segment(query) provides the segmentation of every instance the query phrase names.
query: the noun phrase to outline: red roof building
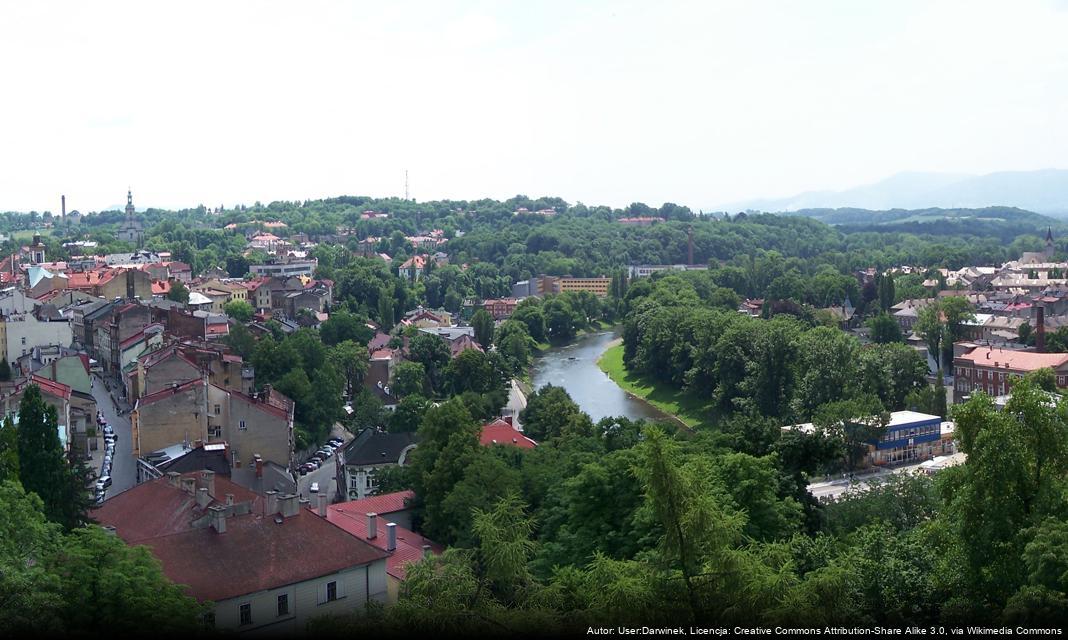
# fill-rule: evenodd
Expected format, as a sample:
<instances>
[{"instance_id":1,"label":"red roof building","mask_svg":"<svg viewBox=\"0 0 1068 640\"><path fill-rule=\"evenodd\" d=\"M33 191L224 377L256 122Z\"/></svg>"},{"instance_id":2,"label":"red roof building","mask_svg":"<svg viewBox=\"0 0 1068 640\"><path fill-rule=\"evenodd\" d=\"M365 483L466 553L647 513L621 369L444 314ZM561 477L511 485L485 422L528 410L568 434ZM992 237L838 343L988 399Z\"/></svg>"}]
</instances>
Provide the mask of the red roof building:
<instances>
[{"instance_id":1,"label":"red roof building","mask_svg":"<svg viewBox=\"0 0 1068 640\"><path fill-rule=\"evenodd\" d=\"M983 346L975 346L963 354L955 357L953 362L955 398L976 391L983 391L990 395L996 396L1008 393L1011 385L1010 379L1020 377L1030 372L1049 367L1054 371L1058 388L1068 388L1068 353L1042 353L1012 350Z\"/></svg>"},{"instance_id":2,"label":"red roof building","mask_svg":"<svg viewBox=\"0 0 1068 640\"><path fill-rule=\"evenodd\" d=\"M484 446L501 445L515 446L524 449L532 449L538 446L537 442L527 437L521 432L515 429L509 420L499 418L494 421L483 426L480 435L480 444Z\"/></svg>"},{"instance_id":3,"label":"red roof building","mask_svg":"<svg viewBox=\"0 0 1068 640\"><path fill-rule=\"evenodd\" d=\"M390 554L301 507L295 495L280 496L271 490L262 498L209 470L181 475L175 473L140 484L111 498L91 514L129 544L145 545L160 562L165 575L199 601L213 604L216 628L245 631L269 625L275 630L301 634L310 616L361 612L370 600L385 601L387 594L386 561ZM319 508L326 510L325 498Z\"/></svg>"},{"instance_id":4,"label":"red roof building","mask_svg":"<svg viewBox=\"0 0 1068 640\"><path fill-rule=\"evenodd\" d=\"M328 506L327 520L331 523L359 540L364 541L389 554L386 563L386 571L392 582L398 583L406 578L407 567L409 563L418 563L428 552L439 556L444 550L442 546L404 527L393 523L393 533L389 534L391 521L382 514L367 510L362 504L372 499L349 502Z\"/></svg>"}]
</instances>

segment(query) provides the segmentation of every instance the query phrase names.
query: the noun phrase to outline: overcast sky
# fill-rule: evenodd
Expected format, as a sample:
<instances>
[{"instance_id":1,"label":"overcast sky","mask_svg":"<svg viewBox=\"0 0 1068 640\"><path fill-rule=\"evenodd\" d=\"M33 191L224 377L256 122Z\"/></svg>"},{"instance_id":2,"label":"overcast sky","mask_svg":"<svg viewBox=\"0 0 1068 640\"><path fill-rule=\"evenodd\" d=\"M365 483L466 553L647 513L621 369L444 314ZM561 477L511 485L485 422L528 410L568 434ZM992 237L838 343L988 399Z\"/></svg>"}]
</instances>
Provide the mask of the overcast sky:
<instances>
[{"instance_id":1,"label":"overcast sky","mask_svg":"<svg viewBox=\"0 0 1068 640\"><path fill-rule=\"evenodd\" d=\"M89 211L123 203L129 185L139 208L248 203L350 195L401 196L407 168L412 196L420 200L553 195L589 204L680 203L699 209L750 197L783 196L804 190L849 188L906 170L980 173L1068 166L1068 2L803 1L557 2L511 2L5 2L0 9L0 210L59 210L59 194L67 194L68 208Z\"/></svg>"}]
</instances>

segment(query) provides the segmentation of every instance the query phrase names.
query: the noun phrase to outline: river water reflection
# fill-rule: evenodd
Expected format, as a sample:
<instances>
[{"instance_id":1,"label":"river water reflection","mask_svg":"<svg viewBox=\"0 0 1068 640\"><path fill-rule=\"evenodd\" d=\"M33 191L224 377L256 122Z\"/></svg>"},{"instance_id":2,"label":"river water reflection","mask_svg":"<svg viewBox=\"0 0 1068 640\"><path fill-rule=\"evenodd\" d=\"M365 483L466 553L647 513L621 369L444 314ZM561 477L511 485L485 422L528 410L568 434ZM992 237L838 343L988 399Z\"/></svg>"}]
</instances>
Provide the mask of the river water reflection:
<instances>
[{"instance_id":1,"label":"river water reflection","mask_svg":"<svg viewBox=\"0 0 1068 640\"><path fill-rule=\"evenodd\" d=\"M668 420L667 416L647 403L630 396L597 367L597 361L612 342L620 334L609 331L598 333L583 335L570 344L549 349L535 360L531 378L536 389L548 384L564 387L571 397L595 422L606 416L623 416L632 419Z\"/></svg>"}]
</instances>

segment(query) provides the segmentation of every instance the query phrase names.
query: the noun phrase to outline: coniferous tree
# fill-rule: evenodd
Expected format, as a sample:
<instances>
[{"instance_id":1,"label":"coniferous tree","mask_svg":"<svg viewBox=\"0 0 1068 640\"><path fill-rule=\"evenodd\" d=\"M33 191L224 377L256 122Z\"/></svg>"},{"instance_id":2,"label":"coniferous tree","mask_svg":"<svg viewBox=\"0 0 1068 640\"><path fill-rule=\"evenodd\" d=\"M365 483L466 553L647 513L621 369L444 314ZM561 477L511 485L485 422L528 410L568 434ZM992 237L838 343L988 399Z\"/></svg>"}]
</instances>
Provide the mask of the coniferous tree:
<instances>
[{"instance_id":1,"label":"coniferous tree","mask_svg":"<svg viewBox=\"0 0 1068 640\"><path fill-rule=\"evenodd\" d=\"M19 476L25 491L35 493L43 500L46 517L70 529L85 522L89 502L88 489L89 473L82 464L71 466L65 459L58 433L58 418L55 408L46 404L37 385L31 385L26 388L20 404L17 433L19 468Z\"/></svg>"}]
</instances>

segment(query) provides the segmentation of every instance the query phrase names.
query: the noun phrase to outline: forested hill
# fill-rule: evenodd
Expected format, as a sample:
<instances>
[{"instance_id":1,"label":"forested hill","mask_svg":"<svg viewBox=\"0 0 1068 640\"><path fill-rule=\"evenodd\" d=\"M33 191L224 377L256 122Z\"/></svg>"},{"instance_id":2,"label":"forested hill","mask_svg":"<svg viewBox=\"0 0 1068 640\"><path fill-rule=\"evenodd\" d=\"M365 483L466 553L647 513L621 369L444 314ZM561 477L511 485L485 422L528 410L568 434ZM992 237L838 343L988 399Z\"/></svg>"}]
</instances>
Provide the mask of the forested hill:
<instances>
[{"instance_id":1,"label":"forested hill","mask_svg":"<svg viewBox=\"0 0 1068 640\"><path fill-rule=\"evenodd\" d=\"M826 264L841 272L863 267L908 264L957 268L969 264L995 264L1039 248L1051 220L1037 214L1010 208L869 212L861 210L808 210L810 215L742 214L730 217L696 214L685 206L668 203L655 207L636 202L623 209L569 203L557 198L516 197L506 200L416 202L409 200L345 196L318 200L276 202L211 210L205 207L175 211L152 209L138 214L147 229L146 248L171 251L177 259L192 264L196 274L217 265L240 277L252 256L245 256L245 232L271 220L285 222L287 233L301 232L313 237L334 237L314 251L327 278L330 268L343 265L336 253L342 243L354 250L359 239L378 237L377 251L390 254L398 265L413 252L406 237L441 228L449 242L444 248L454 265L481 263L478 276L512 282L538 274L603 275L626 264L677 264L687 261L687 236L692 228L695 263L729 263L769 251L805 260L804 269L816 272ZM125 214L112 210L85 216L79 225L58 223L45 237L49 256L57 261L70 257L62 242L77 239L97 240L100 253L130 251L133 247L118 240L115 233ZM0 214L0 231L17 233L15 242L24 241L41 223L55 221L51 214ZM623 217L654 217L664 220L644 227L620 223ZM1068 234L1052 224L1059 251L1068 249L1062 241ZM384 213L389 217L363 218L365 211ZM13 241L2 248L11 252Z\"/></svg>"},{"instance_id":2,"label":"forested hill","mask_svg":"<svg viewBox=\"0 0 1068 640\"><path fill-rule=\"evenodd\" d=\"M996 237L1008 242L1020 235L1039 233L1049 226L1059 231L1064 223L1047 216L1014 207L987 207L978 209L958 208L944 208L872 210L857 208L828 208L806 209L780 214L785 216L811 218L836 227L845 232L871 231L884 232L901 232L942 236L974 235Z\"/></svg>"}]
</instances>

